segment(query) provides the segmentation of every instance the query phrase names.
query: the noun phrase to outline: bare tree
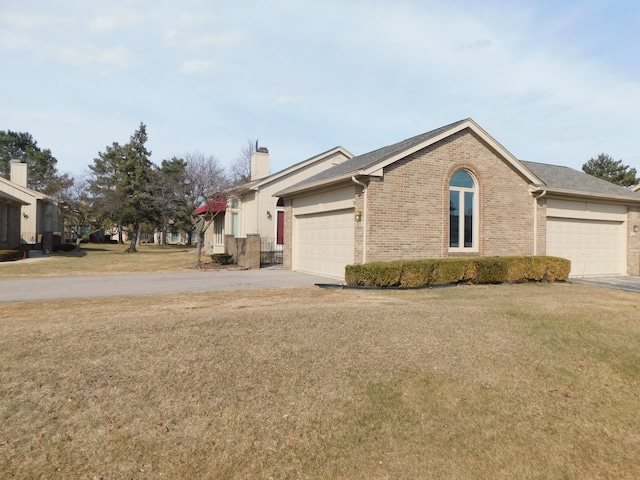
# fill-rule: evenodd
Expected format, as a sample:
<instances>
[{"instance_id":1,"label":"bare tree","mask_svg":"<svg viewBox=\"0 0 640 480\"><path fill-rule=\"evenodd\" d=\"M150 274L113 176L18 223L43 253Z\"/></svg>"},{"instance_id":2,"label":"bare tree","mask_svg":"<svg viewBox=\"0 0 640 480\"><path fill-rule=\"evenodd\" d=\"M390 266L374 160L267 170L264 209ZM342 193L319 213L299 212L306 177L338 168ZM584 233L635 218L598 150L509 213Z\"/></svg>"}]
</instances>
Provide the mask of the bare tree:
<instances>
[{"instance_id":1,"label":"bare tree","mask_svg":"<svg viewBox=\"0 0 640 480\"><path fill-rule=\"evenodd\" d=\"M236 185L248 182L251 178L251 156L256 150L257 144L257 140L247 139L245 143L241 147L240 151L234 162L231 166L231 180L234 185Z\"/></svg>"},{"instance_id":2,"label":"bare tree","mask_svg":"<svg viewBox=\"0 0 640 480\"><path fill-rule=\"evenodd\" d=\"M91 235L100 231L103 229L108 216L104 209L100 208L100 203L89 192L89 185L86 178L79 177L72 180L60 194L61 206L64 213L65 220L65 224L75 239L76 248L79 248L82 241L88 239Z\"/></svg>"},{"instance_id":3,"label":"bare tree","mask_svg":"<svg viewBox=\"0 0 640 480\"><path fill-rule=\"evenodd\" d=\"M225 170L220 164L217 158L212 155L205 155L198 152L186 154L186 173L185 184L187 185L185 199L189 204L189 218L197 235L196 253L193 268L197 269L201 267L201 255L204 236L206 231L221 212L226 204L226 197L230 183L228 176ZM198 214L194 213L199 210Z\"/></svg>"}]
</instances>

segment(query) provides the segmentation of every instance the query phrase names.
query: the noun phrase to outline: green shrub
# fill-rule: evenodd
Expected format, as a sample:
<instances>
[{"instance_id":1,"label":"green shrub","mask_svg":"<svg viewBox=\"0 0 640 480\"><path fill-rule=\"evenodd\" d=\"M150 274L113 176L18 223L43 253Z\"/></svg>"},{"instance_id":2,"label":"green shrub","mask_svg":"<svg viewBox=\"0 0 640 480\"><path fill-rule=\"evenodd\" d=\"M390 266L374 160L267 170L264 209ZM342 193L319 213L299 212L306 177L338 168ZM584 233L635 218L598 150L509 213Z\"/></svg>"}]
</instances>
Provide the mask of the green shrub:
<instances>
[{"instance_id":1,"label":"green shrub","mask_svg":"<svg viewBox=\"0 0 640 480\"><path fill-rule=\"evenodd\" d=\"M213 263L221 265L229 265L233 263L233 256L228 254L221 253L211 254L211 259Z\"/></svg>"},{"instance_id":2,"label":"green shrub","mask_svg":"<svg viewBox=\"0 0 640 480\"><path fill-rule=\"evenodd\" d=\"M0 262L10 261L17 260L23 258L24 254L24 251L16 250L0 250Z\"/></svg>"},{"instance_id":3,"label":"green shrub","mask_svg":"<svg viewBox=\"0 0 640 480\"><path fill-rule=\"evenodd\" d=\"M482 257L474 259L476 266L475 275L469 280L473 283L482 284L496 284L505 282L507 276L508 266L508 262L506 258L502 257Z\"/></svg>"},{"instance_id":4,"label":"green shrub","mask_svg":"<svg viewBox=\"0 0 640 480\"><path fill-rule=\"evenodd\" d=\"M562 258L545 256L514 257L485 257L463 258L431 259L408 261L378 262L356 265L347 265L345 272L345 280L348 285L379 287L416 287L432 285L454 284L464 282L479 284L494 284L506 282L512 283L532 281L567 281L570 269L570 261Z\"/></svg>"}]
</instances>

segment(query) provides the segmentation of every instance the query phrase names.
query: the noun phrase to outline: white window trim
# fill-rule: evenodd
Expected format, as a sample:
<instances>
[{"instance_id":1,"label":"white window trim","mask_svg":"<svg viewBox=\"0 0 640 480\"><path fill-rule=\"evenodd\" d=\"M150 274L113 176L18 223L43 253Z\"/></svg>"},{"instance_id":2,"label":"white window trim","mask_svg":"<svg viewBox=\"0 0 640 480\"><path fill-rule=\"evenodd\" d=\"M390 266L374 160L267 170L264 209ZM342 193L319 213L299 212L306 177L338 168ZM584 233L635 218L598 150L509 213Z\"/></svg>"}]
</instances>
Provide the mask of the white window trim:
<instances>
[{"instance_id":1,"label":"white window trim","mask_svg":"<svg viewBox=\"0 0 640 480\"><path fill-rule=\"evenodd\" d=\"M460 192L461 206L460 210L462 214L459 217L459 243L463 246L455 247L450 247L450 237L447 243L449 244L448 251L452 253L475 253L479 252L479 192L477 179L468 169L461 168L453 171L449 179L448 198L450 198L450 193L452 190ZM473 204L472 247L464 247L464 225L463 221L464 217L464 192L473 192ZM464 187L452 187L450 184L451 178L458 170L462 170L468 174L472 179L474 183L474 188ZM450 216L448 224L448 237L450 230Z\"/></svg>"}]
</instances>

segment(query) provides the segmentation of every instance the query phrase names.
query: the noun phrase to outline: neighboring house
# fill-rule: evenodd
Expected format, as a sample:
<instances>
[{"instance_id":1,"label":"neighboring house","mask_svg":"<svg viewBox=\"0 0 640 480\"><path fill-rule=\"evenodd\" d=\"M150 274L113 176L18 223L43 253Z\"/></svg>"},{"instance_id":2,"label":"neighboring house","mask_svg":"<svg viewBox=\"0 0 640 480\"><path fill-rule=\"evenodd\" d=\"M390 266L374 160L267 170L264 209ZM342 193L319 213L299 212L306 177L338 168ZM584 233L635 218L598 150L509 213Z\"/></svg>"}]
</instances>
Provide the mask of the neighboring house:
<instances>
[{"instance_id":1,"label":"neighboring house","mask_svg":"<svg viewBox=\"0 0 640 480\"><path fill-rule=\"evenodd\" d=\"M249 182L233 189L233 194L227 196L225 209L221 208L212 225L205 234L205 243L210 253L229 253L229 245L225 243L225 235L240 239L259 235L261 243L260 250L264 252L281 252L284 245L285 228L284 223L284 207L282 201L274 196L275 192L286 188L320 172L335 166L354 156L342 147L337 147L291 166L279 172L269 175L270 167L270 156L267 148L261 148L251 156L251 178Z\"/></svg>"},{"instance_id":2,"label":"neighboring house","mask_svg":"<svg viewBox=\"0 0 640 480\"><path fill-rule=\"evenodd\" d=\"M24 202L21 208L20 220L21 244L39 245L42 249L50 251L53 246L53 235L62 236L64 228L63 218L56 199L31 189L27 187L27 164L13 159L10 164L10 180L0 177L0 192Z\"/></svg>"},{"instance_id":3,"label":"neighboring house","mask_svg":"<svg viewBox=\"0 0 640 480\"><path fill-rule=\"evenodd\" d=\"M0 190L0 250L4 250L13 249L19 246L21 242L20 228L22 215L21 214L21 207L29 204Z\"/></svg>"},{"instance_id":4,"label":"neighboring house","mask_svg":"<svg viewBox=\"0 0 640 480\"><path fill-rule=\"evenodd\" d=\"M347 264L394 260L469 256L552 255L567 258L572 262L571 275L622 274L640 275L640 194L566 167L519 161L471 119L466 119L351 159L276 193L285 200L285 268L340 278Z\"/></svg>"}]
</instances>

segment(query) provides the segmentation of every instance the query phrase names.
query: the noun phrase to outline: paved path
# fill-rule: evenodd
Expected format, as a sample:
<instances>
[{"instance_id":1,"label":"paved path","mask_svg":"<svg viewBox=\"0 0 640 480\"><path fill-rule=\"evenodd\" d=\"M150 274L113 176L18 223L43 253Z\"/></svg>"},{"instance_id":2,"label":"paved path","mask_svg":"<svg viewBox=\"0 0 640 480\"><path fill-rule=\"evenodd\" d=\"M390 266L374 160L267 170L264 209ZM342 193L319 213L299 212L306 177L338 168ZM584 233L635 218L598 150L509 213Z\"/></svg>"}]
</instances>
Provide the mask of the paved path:
<instances>
[{"instance_id":1,"label":"paved path","mask_svg":"<svg viewBox=\"0 0 640 480\"><path fill-rule=\"evenodd\" d=\"M338 284L339 280L290 271L279 268L267 268L256 270L215 270L191 272L92 276L0 279L0 302L63 299L176 293L288 287L299 286L312 286L318 283L327 284Z\"/></svg>"},{"instance_id":2,"label":"paved path","mask_svg":"<svg viewBox=\"0 0 640 480\"><path fill-rule=\"evenodd\" d=\"M621 276L604 276L598 277L572 278L569 281L574 284L581 284L610 289L618 290L635 293L640 293L640 276L636 276L628 275L624 276L620 275Z\"/></svg>"}]
</instances>

